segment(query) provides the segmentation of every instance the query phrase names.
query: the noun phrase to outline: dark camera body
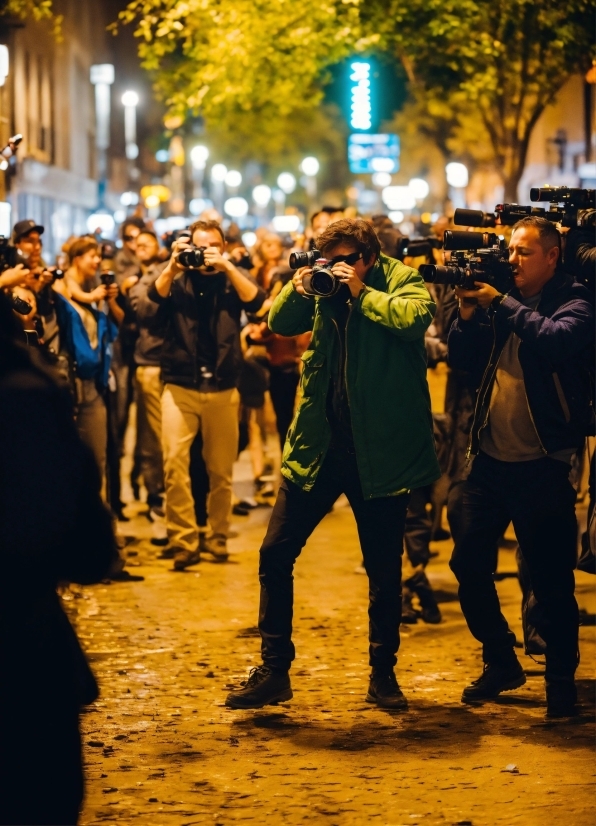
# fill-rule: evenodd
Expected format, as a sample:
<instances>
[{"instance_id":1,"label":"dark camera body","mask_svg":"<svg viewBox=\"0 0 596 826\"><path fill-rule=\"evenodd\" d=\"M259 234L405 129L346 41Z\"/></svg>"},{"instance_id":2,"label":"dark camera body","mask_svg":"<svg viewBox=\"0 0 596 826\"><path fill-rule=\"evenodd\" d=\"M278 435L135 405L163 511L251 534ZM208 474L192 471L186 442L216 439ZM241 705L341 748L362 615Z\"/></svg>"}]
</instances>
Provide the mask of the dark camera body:
<instances>
[{"instance_id":1,"label":"dark camera body","mask_svg":"<svg viewBox=\"0 0 596 826\"><path fill-rule=\"evenodd\" d=\"M115 258L117 252L117 248L114 242L110 241L102 241L100 248L100 252L102 260L110 260Z\"/></svg>"},{"instance_id":2,"label":"dark camera body","mask_svg":"<svg viewBox=\"0 0 596 826\"><path fill-rule=\"evenodd\" d=\"M199 269L203 267L205 262L204 257L204 253L205 247L196 247L193 245L190 249L186 249L179 253L178 257L178 261L181 266L187 269Z\"/></svg>"},{"instance_id":3,"label":"dark camera body","mask_svg":"<svg viewBox=\"0 0 596 826\"><path fill-rule=\"evenodd\" d=\"M444 250L452 250L451 263L443 266L425 265L420 266L420 272L426 282L450 285L469 290L477 289L475 282L478 281L489 284L502 293L508 293L514 285L513 269L509 263L509 255L506 243L503 239L492 233L458 232L445 231Z\"/></svg>"},{"instance_id":4,"label":"dark camera body","mask_svg":"<svg viewBox=\"0 0 596 826\"><path fill-rule=\"evenodd\" d=\"M295 270L305 267L312 268L312 272L304 276L302 284L306 294L321 297L330 297L336 294L342 285L341 281L334 275L328 265L330 261L322 257L320 250L314 249L310 251L291 253L289 261L290 267Z\"/></svg>"},{"instance_id":5,"label":"dark camera body","mask_svg":"<svg viewBox=\"0 0 596 826\"><path fill-rule=\"evenodd\" d=\"M32 306L26 301L15 295L10 295L9 297L13 310L19 314L25 316L29 314L32 310Z\"/></svg>"},{"instance_id":6,"label":"dark camera body","mask_svg":"<svg viewBox=\"0 0 596 826\"><path fill-rule=\"evenodd\" d=\"M397 251L397 258L402 261L404 257L415 257L424 256L428 257L432 256L432 249L441 249L441 243L437 238L431 237L410 238L406 237L402 237L399 241Z\"/></svg>"},{"instance_id":7,"label":"dark camera body","mask_svg":"<svg viewBox=\"0 0 596 826\"><path fill-rule=\"evenodd\" d=\"M304 276L302 285L306 294L321 297L330 297L335 295L339 290L343 283L336 277L328 266L329 261L323 258L319 258L313 267L311 273Z\"/></svg>"},{"instance_id":8,"label":"dark camera body","mask_svg":"<svg viewBox=\"0 0 596 826\"><path fill-rule=\"evenodd\" d=\"M181 230L174 230L164 233L161 237L162 242L164 246L167 250L171 251L173 245L175 241L181 238L186 238L190 239L191 235L189 229L183 229Z\"/></svg>"},{"instance_id":9,"label":"dark camera body","mask_svg":"<svg viewBox=\"0 0 596 826\"><path fill-rule=\"evenodd\" d=\"M102 284L106 287L108 287L116 282L116 274L112 271L105 271L100 274L100 279Z\"/></svg>"},{"instance_id":10,"label":"dark camera body","mask_svg":"<svg viewBox=\"0 0 596 826\"><path fill-rule=\"evenodd\" d=\"M9 244L9 240L3 236L0 236L0 271L15 267L19 264L27 265L27 256L25 256L21 250Z\"/></svg>"}]
</instances>

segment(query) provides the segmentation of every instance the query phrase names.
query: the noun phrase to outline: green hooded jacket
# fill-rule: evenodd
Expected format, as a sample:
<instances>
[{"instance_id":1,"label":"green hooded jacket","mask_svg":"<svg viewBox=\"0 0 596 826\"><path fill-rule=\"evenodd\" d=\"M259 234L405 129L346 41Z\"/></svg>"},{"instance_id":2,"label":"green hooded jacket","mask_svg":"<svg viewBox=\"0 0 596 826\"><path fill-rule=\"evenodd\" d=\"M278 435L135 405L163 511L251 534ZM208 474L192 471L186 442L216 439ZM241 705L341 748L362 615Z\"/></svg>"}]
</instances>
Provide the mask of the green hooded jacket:
<instances>
[{"instance_id":1,"label":"green hooded jacket","mask_svg":"<svg viewBox=\"0 0 596 826\"><path fill-rule=\"evenodd\" d=\"M366 499L398 494L430 484L441 476L434 445L429 391L426 376L425 331L432 322L435 306L419 272L381 254L379 259L367 275L366 288L352 305L345 332L346 364L345 380L351 415L352 431L363 494ZM274 301L269 314L269 326L273 332L287 336L313 331L310 348L304 353L300 403L288 434L283 453L282 474L304 490L312 489L330 444L331 430L326 417L326 403L332 367L338 356L339 334L332 301L301 296L289 282Z\"/></svg>"}]
</instances>

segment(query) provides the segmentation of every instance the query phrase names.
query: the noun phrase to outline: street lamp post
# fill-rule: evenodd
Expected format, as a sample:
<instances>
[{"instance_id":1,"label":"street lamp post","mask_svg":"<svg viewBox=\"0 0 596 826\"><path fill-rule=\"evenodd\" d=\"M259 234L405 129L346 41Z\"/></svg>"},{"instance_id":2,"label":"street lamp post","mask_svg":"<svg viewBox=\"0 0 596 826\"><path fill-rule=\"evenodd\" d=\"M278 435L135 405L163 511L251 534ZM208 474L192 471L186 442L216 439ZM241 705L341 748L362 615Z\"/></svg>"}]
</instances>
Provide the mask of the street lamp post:
<instances>
[{"instance_id":1,"label":"street lamp post","mask_svg":"<svg viewBox=\"0 0 596 826\"><path fill-rule=\"evenodd\" d=\"M95 90L96 132L95 141L97 156L98 196L99 207L104 209L108 175L108 166L107 155L110 144L110 112L111 108L110 89L115 77L113 64L95 64L90 67L90 80Z\"/></svg>"},{"instance_id":2,"label":"street lamp post","mask_svg":"<svg viewBox=\"0 0 596 826\"><path fill-rule=\"evenodd\" d=\"M136 125L136 108L139 102L139 96L134 90L127 90L122 96L122 103L124 107L125 133L125 153L129 163L129 177L131 180L137 178L135 161L139 153L137 142Z\"/></svg>"},{"instance_id":3,"label":"street lamp post","mask_svg":"<svg viewBox=\"0 0 596 826\"><path fill-rule=\"evenodd\" d=\"M252 192L253 200L255 204L255 211L259 219L264 223L266 222L267 210L268 205L272 197L272 191L270 187L264 184L260 184L255 186Z\"/></svg>"},{"instance_id":4,"label":"street lamp post","mask_svg":"<svg viewBox=\"0 0 596 826\"><path fill-rule=\"evenodd\" d=\"M209 149L203 145L196 145L191 149L190 156L193 172L193 179L194 183L193 192L193 199L203 198L203 185L204 171L206 167L206 163L209 156Z\"/></svg>"},{"instance_id":5,"label":"street lamp post","mask_svg":"<svg viewBox=\"0 0 596 826\"><path fill-rule=\"evenodd\" d=\"M212 186L211 191L212 199L217 209L221 212L223 208L224 197L225 193L224 184L228 171L226 166L221 163L216 163L211 169L211 176Z\"/></svg>"},{"instance_id":6,"label":"street lamp post","mask_svg":"<svg viewBox=\"0 0 596 826\"><path fill-rule=\"evenodd\" d=\"M277 181L278 189L274 190L273 195L273 199L276 205L276 214L283 215L285 211L286 195L293 193L296 187L296 179L292 173L288 172L283 172L278 175Z\"/></svg>"},{"instance_id":7,"label":"street lamp post","mask_svg":"<svg viewBox=\"0 0 596 826\"><path fill-rule=\"evenodd\" d=\"M300 166L300 168L306 179L306 191L309 202L312 205L317 195L317 182L316 177L319 171L320 167L318 159L312 156L305 157Z\"/></svg>"},{"instance_id":8,"label":"street lamp post","mask_svg":"<svg viewBox=\"0 0 596 826\"><path fill-rule=\"evenodd\" d=\"M445 169L447 182L449 186L449 196L454 208L465 208L467 204L466 201L466 188L468 184L469 176L468 169L464 164L457 162L451 162L446 165Z\"/></svg>"}]
</instances>

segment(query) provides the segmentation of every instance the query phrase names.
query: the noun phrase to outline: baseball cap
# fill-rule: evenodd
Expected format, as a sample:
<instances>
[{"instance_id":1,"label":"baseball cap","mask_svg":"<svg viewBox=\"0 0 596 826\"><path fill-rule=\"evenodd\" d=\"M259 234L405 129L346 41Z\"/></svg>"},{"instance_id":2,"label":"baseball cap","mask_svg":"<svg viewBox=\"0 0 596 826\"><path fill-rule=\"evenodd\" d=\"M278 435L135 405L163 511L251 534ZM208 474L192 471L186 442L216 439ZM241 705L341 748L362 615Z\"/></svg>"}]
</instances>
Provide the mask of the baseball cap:
<instances>
[{"instance_id":1,"label":"baseball cap","mask_svg":"<svg viewBox=\"0 0 596 826\"><path fill-rule=\"evenodd\" d=\"M25 219L16 223L13 229L13 243L15 243L22 237L30 232L35 231L39 233L40 235L44 233L44 227L40 225L37 225L35 221L31 219Z\"/></svg>"}]
</instances>

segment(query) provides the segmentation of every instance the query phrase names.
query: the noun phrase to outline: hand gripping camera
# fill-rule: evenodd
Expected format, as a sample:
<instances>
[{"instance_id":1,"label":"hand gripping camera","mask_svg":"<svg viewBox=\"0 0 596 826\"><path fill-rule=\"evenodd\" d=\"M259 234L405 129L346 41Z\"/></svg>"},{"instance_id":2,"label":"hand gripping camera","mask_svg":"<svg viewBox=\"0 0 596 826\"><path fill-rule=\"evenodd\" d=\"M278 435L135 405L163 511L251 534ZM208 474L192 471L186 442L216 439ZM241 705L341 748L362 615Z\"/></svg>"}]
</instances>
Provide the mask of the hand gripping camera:
<instances>
[{"instance_id":1,"label":"hand gripping camera","mask_svg":"<svg viewBox=\"0 0 596 826\"><path fill-rule=\"evenodd\" d=\"M493 233L483 232L445 231L443 249L452 251L450 263L444 266L421 265L419 269L425 281L440 284L446 284L469 290L477 289L475 282L478 281L489 284L502 293L508 293L514 286L513 271L508 259L509 255L505 240Z\"/></svg>"},{"instance_id":2,"label":"hand gripping camera","mask_svg":"<svg viewBox=\"0 0 596 826\"><path fill-rule=\"evenodd\" d=\"M290 255L289 264L292 269L296 270L302 267L312 267L311 273L304 276L302 285L306 294L325 298L334 296L342 286L342 282L334 275L329 266L330 261L322 256L319 250L314 249L307 252L297 252Z\"/></svg>"}]
</instances>

